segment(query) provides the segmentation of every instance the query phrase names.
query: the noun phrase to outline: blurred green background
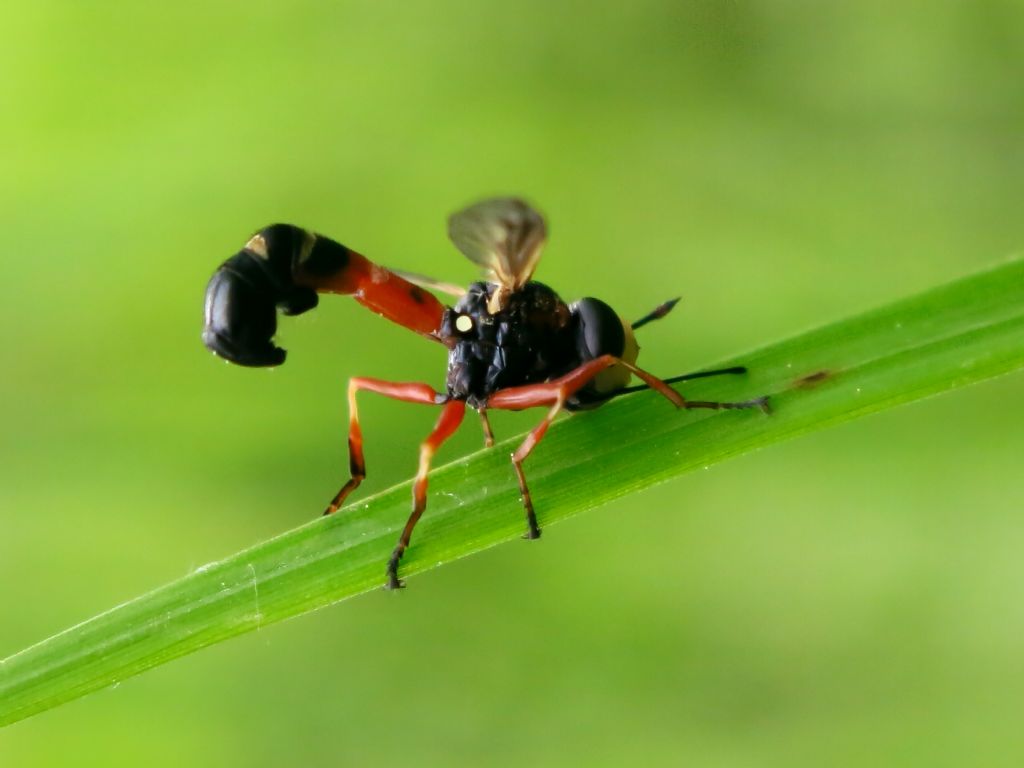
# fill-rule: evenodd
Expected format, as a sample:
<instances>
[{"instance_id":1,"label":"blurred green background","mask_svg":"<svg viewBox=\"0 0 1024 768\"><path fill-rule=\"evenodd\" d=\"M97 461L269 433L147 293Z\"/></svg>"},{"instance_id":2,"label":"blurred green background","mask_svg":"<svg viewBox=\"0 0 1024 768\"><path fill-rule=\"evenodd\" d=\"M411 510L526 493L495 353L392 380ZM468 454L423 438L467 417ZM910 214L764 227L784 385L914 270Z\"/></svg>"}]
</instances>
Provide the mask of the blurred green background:
<instances>
[{"instance_id":1,"label":"blurred green background","mask_svg":"<svg viewBox=\"0 0 1024 768\"><path fill-rule=\"evenodd\" d=\"M570 297L597 295L634 317L674 294L685 297L673 317L645 331L642 363L657 373L676 374L979 269L1021 249L1024 239L1024 8L1017 2L552 2L245 2L7 2L0 11L0 208L3 225L3 360L0 399L0 657L213 560L315 517L345 476L343 383L351 374L442 383L443 352L341 298L282 326L289 363L276 371L239 370L215 359L199 344L202 293L211 271L264 223L288 220L329 234L385 264L466 283L476 272L444 239L445 215L487 193L524 193L548 214L552 236L538 276ZM1024 380L1019 374L753 454L608 506L550 530L538 545L511 544L420 577L400 596L379 592L210 649L0 732L0 766L540 765L1020 765L1024 757L1024 481ZM369 493L411 476L432 411L365 398ZM477 449L478 431L467 428L441 458ZM501 435L532 425L534 414L497 420Z\"/></svg>"}]
</instances>

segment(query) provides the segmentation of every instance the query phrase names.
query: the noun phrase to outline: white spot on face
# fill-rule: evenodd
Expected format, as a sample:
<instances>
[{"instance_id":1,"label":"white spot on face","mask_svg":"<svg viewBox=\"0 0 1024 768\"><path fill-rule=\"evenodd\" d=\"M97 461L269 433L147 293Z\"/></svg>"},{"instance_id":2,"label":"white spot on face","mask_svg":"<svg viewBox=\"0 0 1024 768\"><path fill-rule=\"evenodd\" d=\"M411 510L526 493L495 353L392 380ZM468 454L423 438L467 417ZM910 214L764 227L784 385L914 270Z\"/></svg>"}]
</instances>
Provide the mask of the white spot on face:
<instances>
[{"instance_id":1,"label":"white spot on face","mask_svg":"<svg viewBox=\"0 0 1024 768\"><path fill-rule=\"evenodd\" d=\"M473 329L473 322L471 317L463 314L458 316L455 322L456 329L460 332L465 333Z\"/></svg>"}]
</instances>

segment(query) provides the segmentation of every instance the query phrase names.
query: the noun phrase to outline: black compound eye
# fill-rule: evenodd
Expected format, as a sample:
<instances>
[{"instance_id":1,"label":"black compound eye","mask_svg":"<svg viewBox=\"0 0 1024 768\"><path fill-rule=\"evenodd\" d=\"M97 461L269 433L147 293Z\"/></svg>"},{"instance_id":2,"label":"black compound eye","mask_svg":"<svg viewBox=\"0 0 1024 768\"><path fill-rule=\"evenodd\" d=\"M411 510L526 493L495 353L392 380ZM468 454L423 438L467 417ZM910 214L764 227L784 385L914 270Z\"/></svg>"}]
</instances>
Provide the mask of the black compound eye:
<instances>
[{"instance_id":1,"label":"black compound eye","mask_svg":"<svg viewBox=\"0 0 1024 768\"><path fill-rule=\"evenodd\" d=\"M608 305L599 299L591 298L584 298L574 304L572 310L577 320L577 346L583 360L590 360L606 353L620 358L625 351L626 335L622 322L617 313Z\"/></svg>"}]
</instances>

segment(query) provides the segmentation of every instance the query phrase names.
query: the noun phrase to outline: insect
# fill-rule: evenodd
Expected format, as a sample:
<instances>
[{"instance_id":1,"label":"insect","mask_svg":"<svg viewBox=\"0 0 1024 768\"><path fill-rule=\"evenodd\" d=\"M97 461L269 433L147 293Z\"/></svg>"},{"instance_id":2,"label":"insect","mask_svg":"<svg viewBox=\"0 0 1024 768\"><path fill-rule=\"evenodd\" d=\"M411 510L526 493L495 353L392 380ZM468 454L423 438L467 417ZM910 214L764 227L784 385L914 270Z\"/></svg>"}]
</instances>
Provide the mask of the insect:
<instances>
[{"instance_id":1,"label":"insect","mask_svg":"<svg viewBox=\"0 0 1024 768\"><path fill-rule=\"evenodd\" d=\"M428 473L435 451L461 426L467 406L479 412L487 447L495 443L487 415L489 409L517 410L546 406L547 413L511 456L526 517L526 539L537 539L541 533L522 466L560 412L595 408L619 395L651 388L678 408L767 409L767 397L740 402L687 401L668 384L714 375L744 373L746 368L736 367L660 379L636 366L638 347L633 331L667 314L678 300L668 301L634 323L625 322L606 302L588 297L567 305L550 287L531 279L546 241L546 225L542 215L518 198L487 199L450 216L447 231L456 248L485 271L485 279L462 288L386 268L330 239L290 224L274 224L259 231L214 273L206 291L203 342L217 355L242 366L276 366L285 361L285 351L274 344L278 310L293 316L316 307L319 293L350 295L374 312L446 347L448 360L445 388L439 392L426 383L399 383L364 377L351 378L348 388L350 477L334 497L323 514L335 513L367 475L356 396L364 390L402 401L441 407L441 413L433 430L421 444L410 516L386 565L386 588L400 589L399 564L427 502ZM455 306L445 306L430 290L457 295ZM633 375L644 384L628 386Z\"/></svg>"}]
</instances>

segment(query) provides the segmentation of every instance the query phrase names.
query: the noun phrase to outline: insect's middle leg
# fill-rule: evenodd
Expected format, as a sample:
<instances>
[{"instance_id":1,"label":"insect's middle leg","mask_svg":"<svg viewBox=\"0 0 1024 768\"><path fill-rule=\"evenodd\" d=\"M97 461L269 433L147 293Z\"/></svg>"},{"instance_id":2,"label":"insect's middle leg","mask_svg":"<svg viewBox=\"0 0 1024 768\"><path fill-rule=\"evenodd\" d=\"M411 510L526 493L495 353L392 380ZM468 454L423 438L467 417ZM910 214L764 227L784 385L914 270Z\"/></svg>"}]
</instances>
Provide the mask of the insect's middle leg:
<instances>
[{"instance_id":1,"label":"insect's middle leg","mask_svg":"<svg viewBox=\"0 0 1024 768\"><path fill-rule=\"evenodd\" d=\"M481 423L484 434L484 442L485 448L489 448L493 447L495 442L493 430L492 430L489 419L486 412L486 408L479 408L478 411L481 419Z\"/></svg>"},{"instance_id":2,"label":"insect's middle leg","mask_svg":"<svg viewBox=\"0 0 1024 768\"><path fill-rule=\"evenodd\" d=\"M350 478L334 497L323 514L328 515L337 511L350 493L358 487L366 475L362 434L358 413L356 398L357 393L362 390L373 392L401 401L433 405L439 405L445 401L445 397L426 384L418 383L395 383L369 378L355 377L350 380L348 391L349 419L350 420L348 441L350 470Z\"/></svg>"}]
</instances>

